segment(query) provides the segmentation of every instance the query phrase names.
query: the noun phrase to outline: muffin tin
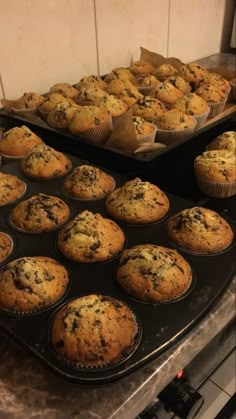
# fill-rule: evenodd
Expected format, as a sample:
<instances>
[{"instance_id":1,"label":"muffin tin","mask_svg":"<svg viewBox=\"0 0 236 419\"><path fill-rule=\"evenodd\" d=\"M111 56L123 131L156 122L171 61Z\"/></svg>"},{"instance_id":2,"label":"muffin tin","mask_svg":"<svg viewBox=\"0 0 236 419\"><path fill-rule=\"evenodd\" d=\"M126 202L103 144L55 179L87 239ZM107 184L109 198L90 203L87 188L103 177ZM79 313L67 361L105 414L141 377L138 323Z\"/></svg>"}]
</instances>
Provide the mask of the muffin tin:
<instances>
[{"instance_id":1,"label":"muffin tin","mask_svg":"<svg viewBox=\"0 0 236 419\"><path fill-rule=\"evenodd\" d=\"M56 245L58 230L40 234L29 234L17 231L8 223L9 215L15 204L10 205L0 208L0 230L8 233L14 240L14 251L0 266L4 266L9 261L25 256L46 256L54 258L60 262L68 269L70 277L70 286L67 293L60 301L46 310L28 315L14 315L8 312L0 311L0 325L13 339L27 347L51 369L65 378L73 382L95 385L118 379L147 363L175 344L189 332L209 310L213 303L221 294L232 278L235 268L235 243L223 252L219 254L210 256L198 256L179 251L192 268L194 276L191 286L183 296L173 301L160 304L143 303L128 297L117 284L115 278L119 260L119 256L107 262L84 264L72 262L62 256ZM104 368L77 368L60 359L55 353L50 342L50 330L53 317L58 309L71 299L93 293L97 293L121 300L129 306L136 316L139 327L139 331L134 349L131 355L116 365ZM27 190L22 200L40 192L60 197L71 207L71 219L79 212L85 209L100 213L109 219L105 207L105 199L90 201L83 201L71 199L63 191L63 182L65 177L56 180L36 181L25 178L20 170L20 161L14 161L3 164L1 170L6 173L14 174L24 180L27 185ZM165 224L168 217L183 209L195 205L191 202L167 193L170 203L170 210L166 217L158 222L141 226L125 224L115 220L125 233L126 239L126 248L138 244L151 243L173 248L167 240L165 229ZM117 187L127 181L128 177L103 169L113 176ZM83 161L74 156L70 156L74 167L88 162Z\"/></svg>"}]
</instances>

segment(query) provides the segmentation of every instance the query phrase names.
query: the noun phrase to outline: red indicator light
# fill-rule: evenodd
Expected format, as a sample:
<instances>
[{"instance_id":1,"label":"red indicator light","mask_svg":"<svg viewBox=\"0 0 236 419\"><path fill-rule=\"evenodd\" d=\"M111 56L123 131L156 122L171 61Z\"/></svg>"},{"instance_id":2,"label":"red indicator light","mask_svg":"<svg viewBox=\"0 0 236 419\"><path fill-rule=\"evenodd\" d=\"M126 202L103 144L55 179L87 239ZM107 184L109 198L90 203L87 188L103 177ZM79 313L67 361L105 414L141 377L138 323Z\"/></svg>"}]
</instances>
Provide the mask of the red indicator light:
<instances>
[{"instance_id":1,"label":"red indicator light","mask_svg":"<svg viewBox=\"0 0 236 419\"><path fill-rule=\"evenodd\" d=\"M184 371L182 370L180 370L177 375L178 380L179 379L182 378Z\"/></svg>"}]
</instances>

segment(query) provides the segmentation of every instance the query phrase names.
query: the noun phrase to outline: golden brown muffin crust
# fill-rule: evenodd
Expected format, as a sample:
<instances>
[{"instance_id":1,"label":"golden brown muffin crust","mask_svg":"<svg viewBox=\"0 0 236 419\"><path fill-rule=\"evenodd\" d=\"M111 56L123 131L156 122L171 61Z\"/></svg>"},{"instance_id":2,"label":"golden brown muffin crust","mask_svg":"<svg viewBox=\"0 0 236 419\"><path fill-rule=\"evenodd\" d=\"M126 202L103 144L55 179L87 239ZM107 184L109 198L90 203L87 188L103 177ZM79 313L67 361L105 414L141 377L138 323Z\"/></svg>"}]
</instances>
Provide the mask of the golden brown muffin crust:
<instances>
[{"instance_id":1,"label":"golden brown muffin crust","mask_svg":"<svg viewBox=\"0 0 236 419\"><path fill-rule=\"evenodd\" d=\"M166 130L183 130L188 128L193 127L196 122L195 121L192 116L186 115L186 114L175 109L172 109L159 116L155 121L155 123L159 129Z\"/></svg>"},{"instance_id":2,"label":"golden brown muffin crust","mask_svg":"<svg viewBox=\"0 0 236 419\"><path fill-rule=\"evenodd\" d=\"M34 147L39 144L44 144L43 140L35 134L26 126L22 125L21 127L16 127L12 128L4 133L2 138L0 142L0 153L4 154L8 156L19 157L25 156L27 152L31 150Z\"/></svg>"},{"instance_id":3,"label":"golden brown muffin crust","mask_svg":"<svg viewBox=\"0 0 236 419\"><path fill-rule=\"evenodd\" d=\"M20 179L16 176L9 174L7 174L0 172L0 207L6 205L13 203L13 202L22 197L26 190L26 184Z\"/></svg>"},{"instance_id":4,"label":"golden brown muffin crust","mask_svg":"<svg viewBox=\"0 0 236 419\"><path fill-rule=\"evenodd\" d=\"M234 131L226 131L220 135L210 143L207 147L208 150L217 150L224 149L230 151L235 155L236 155L236 132Z\"/></svg>"},{"instance_id":5,"label":"golden brown muffin crust","mask_svg":"<svg viewBox=\"0 0 236 419\"><path fill-rule=\"evenodd\" d=\"M13 247L13 241L11 237L7 234L1 231L0 232L0 263L1 263L12 253Z\"/></svg>"},{"instance_id":6,"label":"golden brown muffin crust","mask_svg":"<svg viewBox=\"0 0 236 419\"><path fill-rule=\"evenodd\" d=\"M207 181L228 183L226 182L236 182L236 156L231 152L227 150L213 150L204 152L195 159L194 164L194 169L196 174Z\"/></svg>"},{"instance_id":7,"label":"golden brown muffin crust","mask_svg":"<svg viewBox=\"0 0 236 419\"><path fill-rule=\"evenodd\" d=\"M163 114L166 110L166 109L163 103L157 99L149 96L146 96L141 99L140 99L134 104L133 109L133 115L138 116L139 116L145 119L152 120L156 119L158 116Z\"/></svg>"}]
</instances>

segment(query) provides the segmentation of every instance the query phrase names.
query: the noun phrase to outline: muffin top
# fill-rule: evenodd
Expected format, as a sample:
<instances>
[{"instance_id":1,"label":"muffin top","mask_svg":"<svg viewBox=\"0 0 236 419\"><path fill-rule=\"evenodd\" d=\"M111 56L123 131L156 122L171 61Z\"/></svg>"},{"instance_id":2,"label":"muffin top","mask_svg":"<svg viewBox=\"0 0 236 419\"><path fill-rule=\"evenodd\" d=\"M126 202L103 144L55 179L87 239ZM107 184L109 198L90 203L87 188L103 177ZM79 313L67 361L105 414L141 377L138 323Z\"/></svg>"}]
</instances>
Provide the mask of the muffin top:
<instances>
[{"instance_id":1,"label":"muffin top","mask_svg":"<svg viewBox=\"0 0 236 419\"><path fill-rule=\"evenodd\" d=\"M66 101L57 104L49 113L47 119L48 124L54 127L59 128L67 128L71 121L75 112L75 111L79 109L79 105L75 104L72 104Z\"/></svg>"},{"instance_id":2,"label":"muffin top","mask_svg":"<svg viewBox=\"0 0 236 419\"><path fill-rule=\"evenodd\" d=\"M39 194L32 196L26 200L18 203L13 209L11 213L10 219L12 223L17 229L22 230L26 232L33 233L40 233L56 229L58 227L66 222L70 215L70 208L64 201L57 197L39 193Z\"/></svg>"},{"instance_id":3,"label":"muffin top","mask_svg":"<svg viewBox=\"0 0 236 419\"><path fill-rule=\"evenodd\" d=\"M198 253L214 253L223 250L230 245L233 239L233 232L229 224L218 214L214 211L201 207L192 207L184 210L176 214L167 221L167 233L171 240L172 240L186 250Z\"/></svg>"},{"instance_id":4,"label":"muffin top","mask_svg":"<svg viewBox=\"0 0 236 419\"><path fill-rule=\"evenodd\" d=\"M88 105L93 105L99 99L101 99L108 95L108 93L106 91L95 85L96 86L92 86L81 88L79 92L77 90L77 95L75 99L76 103L83 105L83 104Z\"/></svg>"},{"instance_id":5,"label":"muffin top","mask_svg":"<svg viewBox=\"0 0 236 419\"><path fill-rule=\"evenodd\" d=\"M23 314L41 310L46 308L60 299L65 291L69 280L67 270L58 262L51 258L43 256L36 256L32 257L23 257L10 262L0 271L0 308L14 312Z\"/></svg>"},{"instance_id":6,"label":"muffin top","mask_svg":"<svg viewBox=\"0 0 236 419\"><path fill-rule=\"evenodd\" d=\"M57 178L62 176L68 173L72 166L70 159L62 153L50 147L45 144L39 144L29 151L26 155L22 160L21 164L21 168L24 175L30 178L42 180Z\"/></svg>"},{"instance_id":7,"label":"muffin top","mask_svg":"<svg viewBox=\"0 0 236 419\"><path fill-rule=\"evenodd\" d=\"M133 313L124 303L120 301L107 296L92 294L72 300L61 308L56 314L53 323L51 335L51 339L56 352L71 362L81 367L101 367L116 363L120 361L131 353L135 347L135 338L137 334L137 324Z\"/></svg>"},{"instance_id":8,"label":"muffin top","mask_svg":"<svg viewBox=\"0 0 236 419\"><path fill-rule=\"evenodd\" d=\"M207 148L208 150L225 149L234 153L235 156L236 152L236 132L234 131L227 131L221 134L209 144Z\"/></svg>"},{"instance_id":9,"label":"muffin top","mask_svg":"<svg viewBox=\"0 0 236 419\"><path fill-rule=\"evenodd\" d=\"M131 72L132 73L135 75L139 74L144 73L152 74L155 70L155 68L149 63L143 60L138 60L133 63L133 65L128 68Z\"/></svg>"},{"instance_id":10,"label":"muffin top","mask_svg":"<svg viewBox=\"0 0 236 419\"><path fill-rule=\"evenodd\" d=\"M169 209L169 201L166 195L155 185L148 182L144 182L138 178L133 179L133 180L126 182L123 186L116 189L106 198L106 207L109 215L122 221L132 224L144 224L154 222L159 220L165 216Z\"/></svg>"},{"instance_id":11,"label":"muffin top","mask_svg":"<svg viewBox=\"0 0 236 419\"><path fill-rule=\"evenodd\" d=\"M173 65L169 64L162 64L156 68L154 72L155 77L160 80L162 81L168 78L169 77L177 75L178 71L177 70Z\"/></svg>"},{"instance_id":12,"label":"muffin top","mask_svg":"<svg viewBox=\"0 0 236 419\"><path fill-rule=\"evenodd\" d=\"M77 89L68 83L56 83L50 88L49 93L49 94L54 93L58 93L64 96L69 98L74 99L78 93Z\"/></svg>"},{"instance_id":13,"label":"muffin top","mask_svg":"<svg viewBox=\"0 0 236 419\"><path fill-rule=\"evenodd\" d=\"M133 116L133 121L136 134L137 138L138 139L142 138L142 137L150 134L156 131L156 126L153 124L146 121L145 120L145 119L139 116Z\"/></svg>"},{"instance_id":14,"label":"muffin top","mask_svg":"<svg viewBox=\"0 0 236 419\"><path fill-rule=\"evenodd\" d=\"M123 248L125 241L124 234L118 225L110 219L104 218L98 213L93 213L87 210L85 210L78 214L75 218L59 231L58 238L58 245L59 249L64 256L71 260L83 263L88 263L99 262L111 259L119 253Z\"/></svg>"},{"instance_id":15,"label":"muffin top","mask_svg":"<svg viewBox=\"0 0 236 419\"><path fill-rule=\"evenodd\" d=\"M166 80L167 81L161 82L163 83L158 84L154 91L149 94L153 96L166 104L174 104L179 98L183 97L183 93L178 89L171 83Z\"/></svg>"},{"instance_id":16,"label":"muffin top","mask_svg":"<svg viewBox=\"0 0 236 419\"><path fill-rule=\"evenodd\" d=\"M84 132L95 128L109 120L109 113L103 108L101 108L97 106L81 106L74 114L71 122L69 125L69 129L72 134L77 135Z\"/></svg>"},{"instance_id":17,"label":"muffin top","mask_svg":"<svg viewBox=\"0 0 236 419\"><path fill-rule=\"evenodd\" d=\"M96 86L104 90L106 90L107 86L107 84L101 77L94 75L88 75L90 76L85 76L77 83L76 88L78 90L79 90L84 87L87 87Z\"/></svg>"},{"instance_id":18,"label":"muffin top","mask_svg":"<svg viewBox=\"0 0 236 419\"><path fill-rule=\"evenodd\" d=\"M122 288L130 295L143 301L156 302L162 302L172 300L182 295L189 287L192 276L190 267L183 257L175 250L164 247L151 244L142 244L123 251L121 256L117 274L117 279Z\"/></svg>"},{"instance_id":19,"label":"muffin top","mask_svg":"<svg viewBox=\"0 0 236 419\"><path fill-rule=\"evenodd\" d=\"M39 107L39 111L44 114L44 113L48 114L52 109L54 109L57 104L61 102L65 102L69 103L73 105L77 105L76 104L71 98L63 96L62 94L58 93L52 93L48 95L48 96L44 101Z\"/></svg>"},{"instance_id":20,"label":"muffin top","mask_svg":"<svg viewBox=\"0 0 236 419\"><path fill-rule=\"evenodd\" d=\"M26 92L28 93L24 93L24 95L18 99L14 101L12 101L12 107L16 109L34 109L39 107L44 101L45 100L43 96L36 94L38 93L30 92Z\"/></svg>"},{"instance_id":21,"label":"muffin top","mask_svg":"<svg viewBox=\"0 0 236 419\"><path fill-rule=\"evenodd\" d=\"M196 94L202 97L206 102L211 103L218 103L222 101L226 98L227 95L219 88L211 85L212 84L203 84L196 90Z\"/></svg>"},{"instance_id":22,"label":"muffin top","mask_svg":"<svg viewBox=\"0 0 236 419\"><path fill-rule=\"evenodd\" d=\"M133 111L133 115L135 116L139 116L145 119L149 120L153 120L157 118L158 116L163 114L166 110L166 109L163 103L157 99L153 97L149 96L146 96L141 99L140 99L134 104Z\"/></svg>"},{"instance_id":23,"label":"muffin top","mask_svg":"<svg viewBox=\"0 0 236 419\"><path fill-rule=\"evenodd\" d=\"M137 100L142 98L143 96L133 84L128 80L124 81L119 79L118 79L111 81L111 82L108 86L108 90L107 88L108 93L117 96L127 103L129 107L130 106L137 101Z\"/></svg>"},{"instance_id":24,"label":"muffin top","mask_svg":"<svg viewBox=\"0 0 236 419\"><path fill-rule=\"evenodd\" d=\"M11 253L13 249L13 241L11 237L7 234L1 231L0 232L0 263L2 263Z\"/></svg>"},{"instance_id":25,"label":"muffin top","mask_svg":"<svg viewBox=\"0 0 236 419\"><path fill-rule=\"evenodd\" d=\"M98 168L93 166L87 165L81 165L83 166L76 167L70 175L66 179L64 183L64 191L72 197L79 199L99 199L105 197L109 193L114 190L115 186L115 182L113 178L109 175Z\"/></svg>"},{"instance_id":26,"label":"muffin top","mask_svg":"<svg viewBox=\"0 0 236 419\"><path fill-rule=\"evenodd\" d=\"M178 72L181 77L188 82L193 83L201 81L203 78L207 76L208 72L205 68L200 65L196 63L191 63L181 66Z\"/></svg>"},{"instance_id":27,"label":"muffin top","mask_svg":"<svg viewBox=\"0 0 236 419\"><path fill-rule=\"evenodd\" d=\"M172 76L167 78L167 81L173 85L175 87L185 94L191 92L191 87L189 83L187 82L181 77L177 75L176 76Z\"/></svg>"},{"instance_id":28,"label":"muffin top","mask_svg":"<svg viewBox=\"0 0 236 419\"><path fill-rule=\"evenodd\" d=\"M128 105L123 101L117 97L113 95L108 94L102 98L97 100L96 103L99 107L103 108L113 117L115 117L123 115L128 109Z\"/></svg>"},{"instance_id":29,"label":"muffin top","mask_svg":"<svg viewBox=\"0 0 236 419\"><path fill-rule=\"evenodd\" d=\"M221 149L223 150L213 150L204 152L195 159L194 164L195 173L199 176L208 181L220 182L224 183L236 181L236 158L235 154L230 151Z\"/></svg>"},{"instance_id":30,"label":"muffin top","mask_svg":"<svg viewBox=\"0 0 236 419\"><path fill-rule=\"evenodd\" d=\"M9 130L4 133L2 138L0 141L0 153L10 156L15 157L20 157L25 156L28 151L38 144L44 144L41 138L35 134L26 126L22 125L21 127L15 127Z\"/></svg>"},{"instance_id":31,"label":"muffin top","mask_svg":"<svg viewBox=\"0 0 236 419\"><path fill-rule=\"evenodd\" d=\"M220 74L214 73L209 72L205 78L203 79L203 83L209 84L218 88L222 90L223 92L228 93L230 89L230 83L227 79L223 78Z\"/></svg>"},{"instance_id":32,"label":"muffin top","mask_svg":"<svg viewBox=\"0 0 236 419\"><path fill-rule=\"evenodd\" d=\"M133 74L126 68L120 67L121 68L116 68L111 71L113 72L111 72L105 76L104 81L109 84L112 80L118 79L126 81L127 80L134 82L135 78Z\"/></svg>"},{"instance_id":33,"label":"muffin top","mask_svg":"<svg viewBox=\"0 0 236 419\"><path fill-rule=\"evenodd\" d=\"M166 130L183 130L191 127L195 125L195 121L191 116L184 114L186 113L181 112L176 109L172 109L159 116L155 121L155 123L159 129Z\"/></svg>"},{"instance_id":34,"label":"muffin top","mask_svg":"<svg viewBox=\"0 0 236 419\"><path fill-rule=\"evenodd\" d=\"M0 207L6 205L10 204L18 199L23 195L26 190L26 184L20 179L16 176L13 175L0 172Z\"/></svg>"},{"instance_id":35,"label":"muffin top","mask_svg":"<svg viewBox=\"0 0 236 419\"><path fill-rule=\"evenodd\" d=\"M147 87L152 88L150 87L155 87L160 83L155 76L147 73L141 73L143 74L138 74L135 79L134 83L138 88L143 87Z\"/></svg>"},{"instance_id":36,"label":"muffin top","mask_svg":"<svg viewBox=\"0 0 236 419\"><path fill-rule=\"evenodd\" d=\"M186 94L183 98L181 98L174 104L174 108L188 115L200 115L205 113L209 111L209 107L206 101L201 97L194 93L188 93L190 94Z\"/></svg>"}]
</instances>

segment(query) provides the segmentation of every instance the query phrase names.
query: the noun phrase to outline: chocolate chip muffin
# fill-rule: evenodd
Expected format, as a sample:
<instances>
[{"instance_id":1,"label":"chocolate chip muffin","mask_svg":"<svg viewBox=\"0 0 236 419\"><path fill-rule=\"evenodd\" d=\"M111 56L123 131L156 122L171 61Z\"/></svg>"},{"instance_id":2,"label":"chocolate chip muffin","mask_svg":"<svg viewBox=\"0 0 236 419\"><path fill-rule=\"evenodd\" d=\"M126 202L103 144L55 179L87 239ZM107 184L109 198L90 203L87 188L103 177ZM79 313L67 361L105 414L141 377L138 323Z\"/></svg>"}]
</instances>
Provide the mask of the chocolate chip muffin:
<instances>
[{"instance_id":1,"label":"chocolate chip muffin","mask_svg":"<svg viewBox=\"0 0 236 419\"><path fill-rule=\"evenodd\" d=\"M26 184L20 179L16 176L13 175L0 172L0 207L10 204L17 200L23 196L26 190Z\"/></svg>"},{"instance_id":2,"label":"chocolate chip muffin","mask_svg":"<svg viewBox=\"0 0 236 419\"><path fill-rule=\"evenodd\" d=\"M105 142L111 130L111 119L110 115L104 108L100 108L97 106L81 106L74 114L71 122L68 127L70 131L73 135L82 135L93 142L97 142L101 143Z\"/></svg>"},{"instance_id":3,"label":"chocolate chip muffin","mask_svg":"<svg viewBox=\"0 0 236 419\"><path fill-rule=\"evenodd\" d=\"M162 82L156 86L156 87L151 93L150 91L150 96L152 96L161 101L168 107L169 106L173 106L173 105L179 98L183 97L183 92L182 92L178 89L171 83L166 80L167 81Z\"/></svg>"},{"instance_id":4,"label":"chocolate chip muffin","mask_svg":"<svg viewBox=\"0 0 236 419\"><path fill-rule=\"evenodd\" d=\"M58 93L65 97L67 97L73 99L77 96L78 92L77 89L68 83L56 83L50 88L49 93L49 94L54 93Z\"/></svg>"},{"instance_id":5,"label":"chocolate chip muffin","mask_svg":"<svg viewBox=\"0 0 236 419\"><path fill-rule=\"evenodd\" d=\"M58 235L58 247L62 254L69 259L77 262L88 263L105 261L110 259L117 255L123 248L125 242L125 238L123 233L119 226L111 220L103 217L99 214L85 210L80 213L69 223L65 227L61 229Z\"/></svg>"},{"instance_id":6,"label":"chocolate chip muffin","mask_svg":"<svg viewBox=\"0 0 236 419\"><path fill-rule=\"evenodd\" d=\"M183 78L177 75L169 77L168 76L167 81L170 83L175 87L185 94L189 93L191 92L191 88L190 83L186 82Z\"/></svg>"},{"instance_id":7,"label":"chocolate chip muffin","mask_svg":"<svg viewBox=\"0 0 236 419\"><path fill-rule=\"evenodd\" d=\"M134 75L126 68L122 67L121 67L111 70L113 71L109 73L105 76L104 81L109 84L112 80L118 79L126 81L127 80L131 81L133 83L135 79Z\"/></svg>"},{"instance_id":8,"label":"chocolate chip muffin","mask_svg":"<svg viewBox=\"0 0 236 419\"><path fill-rule=\"evenodd\" d=\"M0 263L2 263L12 252L14 244L13 243L13 239L7 234L1 231L0 232Z\"/></svg>"},{"instance_id":9,"label":"chocolate chip muffin","mask_svg":"<svg viewBox=\"0 0 236 419\"><path fill-rule=\"evenodd\" d=\"M191 283L192 275L190 267L183 257L175 250L164 247L151 244L144 244L135 246L122 252L117 273L117 280L120 285L127 294L142 301L153 302L155 303L173 300L179 297L187 291Z\"/></svg>"},{"instance_id":10,"label":"chocolate chip muffin","mask_svg":"<svg viewBox=\"0 0 236 419\"><path fill-rule=\"evenodd\" d=\"M79 109L79 106L75 104L74 105L66 101L57 104L49 113L47 119L48 124L51 126L58 128L68 128L68 127L71 122L73 118L74 113Z\"/></svg>"},{"instance_id":11,"label":"chocolate chip muffin","mask_svg":"<svg viewBox=\"0 0 236 419\"><path fill-rule=\"evenodd\" d=\"M39 144L29 151L26 155L22 160L21 164L21 168L24 175L29 178L40 180L44 180L56 178L66 175L72 167L72 164L69 158L62 153L50 147L45 144Z\"/></svg>"},{"instance_id":12,"label":"chocolate chip muffin","mask_svg":"<svg viewBox=\"0 0 236 419\"><path fill-rule=\"evenodd\" d=\"M79 92L77 92L77 96L75 98L76 103L80 105L95 105L98 100L103 98L109 94L104 90L100 88L97 86L90 86L88 87L81 88Z\"/></svg>"},{"instance_id":13,"label":"chocolate chip muffin","mask_svg":"<svg viewBox=\"0 0 236 419\"><path fill-rule=\"evenodd\" d=\"M101 99L97 99L95 103L101 108L104 108L112 117L113 118L119 117L124 114L128 110L128 106L124 101L113 95L108 94Z\"/></svg>"},{"instance_id":14,"label":"chocolate chip muffin","mask_svg":"<svg viewBox=\"0 0 236 419\"><path fill-rule=\"evenodd\" d=\"M32 196L26 200L21 202L16 205L10 215L10 221L15 228L25 232L32 233L41 233L53 230L59 227L67 221L70 215L70 208L64 201L57 197L39 193L39 194Z\"/></svg>"},{"instance_id":15,"label":"chocolate chip muffin","mask_svg":"<svg viewBox=\"0 0 236 419\"><path fill-rule=\"evenodd\" d=\"M203 98L207 103L218 103L226 99L228 97L227 96L220 88L213 86L210 84L203 84L196 90L196 94Z\"/></svg>"},{"instance_id":16,"label":"chocolate chip muffin","mask_svg":"<svg viewBox=\"0 0 236 419\"><path fill-rule=\"evenodd\" d=\"M135 75L146 73L151 74L155 71L155 68L150 63L143 60L138 60L133 63L133 65L128 68L131 73Z\"/></svg>"},{"instance_id":17,"label":"chocolate chip muffin","mask_svg":"<svg viewBox=\"0 0 236 419\"><path fill-rule=\"evenodd\" d=\"M43 140L34 133L26 126L22 125L21 127L16 127L12 128L4 133L2 138L0 141L0 153L5 156L10 157L16 158L23 157L34 147L39 144L44 144Z\"/></svg>"},{"instance_id":18,"label":"chocolate chip muffin","mask_svg":"<svg viewBox=\"0 0 236 419\"><path fill-rule=\"evenodd\" d=\"M190 93L185 95L181 98L174 104L174 108L189 115L195 116L196 115L200 115L205 113L209 111L209 107L206 101L195 93Z\"/></svg>"},{"instance_id":19,"label":"chocolate chip muffin","mask_svg":"<svg viewBox=\"0 0 236 419\"><path fill-rule=\"evenodd\" d=\"M167 233L169 238L175 243L185 250L195 253L202 254L214 254L227 248L233 242L233 232L229 224L216 212L202 207L192 207L184 210L176 214L169 219L167 223Z\"/></svg>"},{"instance_id":20,"label":"chocolate chip muffin","mask_svg":"<svg viewBox=\"0 0 236 419\"><path fill-rule=\"evenodd\" d=\"M216 87L222 90L225 94L229 94L231 87L230 88L230 83L227 79L223 78L220 74L214 73L209 72L202 82L207 84L208 83L211 85Z\"/></svg>"},{"instance_id":21,"label":"chocolate chip muffin","mask_svg":"<svg viewBox=\"0 0 236 419\"><path fill-rule=\"evenodd\" d=\"M19 99L13 100L4 100L6 99L1 100L1 102L5 107L16 110L17 111L30 110L34 110L38 108L44 101L44 97L33 92L25 92Z\"/></svg>"},{"instance_id":22,"label":"chocolate chip muffin","mask_svg":"<svg viewBox=\"0 0 236 419\"><path fill-rule=\"evenodd\" d=\"M151 74L145 73L141 74L138 74L133 82L137 87L142 94L147 95L151 90L157 86L160 82L156 77Z\"/></svg>"},{"instance_id":23,"label":"chocolate chip muffin","mask_svg":"<svg viewBox=\"0 0 236 419\"><path fill-rule=\"evenodd\" d=\"M191 116L187 115L183 112L181 112L175 109L172 109L159 116L156 120L155 123L159 129L166 130L166 131L175 130L183 130L189 128L194 127L195 123L195 121Z\"/></svg>"},{"instance_id":24,"label":"chocolate chip muffin","mask_svg":"<svg viewBox=\"0 0 236 419\"><path fill-rule=\"evenodd\" d=\"M107 86L107 84L101 77L93 75L88 75L90 76L85 76L77 83L76 88L77 90L81 90L79 89L86 87L96 86L104 90L106 90Z\"/></svg>"},{"instance_id":25,"label":"chocolate chip muffin","mask_svg":"<svg viewBox=\"0 0 236 419\"><path fill-rule=\"evenodd\" d=\"M100 199L105 197L109 193L114 190L115 186L115 180L109 175L98 168L93 166L87 165L81 165L83 166L76 167L70 175L66 179L63 186L65 192L71 197L83 200L87 200Z\"/></svg>"},{"instance_id":26,"label":"chocolate chip muffin","mask_svg":"<svg viewBox=\"0 0 236 419\"><path fill-rule=\"evenodd\" d=\"M163 81L169 77L174 76L176 76L178 72L176 68L173 65L169 64L162 64L156 68L154 72L155 77L161 81Z\"/></svg>"},{"instance_id":27,"label":"chocolate chip muffin","mask_svg":"<svg viewBox=\"0 0 236 419\"><path fill-rule=\"evenodd\" d=\"M200 65L196 63L190 63L180 67L179 71L178 69L178 74L186 81L190 83L195 86L195 84L199 82L204 79L208 75L208 71L203 67Z\"/></svg>"},{"instance_id":28,"label":"chocolate chip muffin","mask_svg":"<svg viewBox=\"0 0 236 419\"><path fill-rule=\"evenodd\" d=\"M157 221L163 218L167 213L169 209L169 201L166 195L156 186L148 182L143 182L140 178L136 178L127 182L121 187L114 190L106 199L106 207L109 215L124 222L132 224L144 224Z\"/></svg>"},{"instance_id":29,"label":"chocolate chip muffin","mask_svg":"<svg viewBox=\"0 0 236 419\"><path fill-rule=\"evenodd\" d=\"M152 123L145 121L145 119L139 116L133 116L133 121L136 135L138 143L142 143L153 142L155 141L156 132L157 130L156 126Z\"/></svg>"},{"instance_id":30,"label":"chocolate chip muffin","mask_svg":"<svg viewBox=\"0 0 236 419\"><path fill-rule=\"evenodd\" d=\"M33 257L23 257L10 262L4 268L0 270L0 309L20 314L25 314L39 311L49 307L60 299L65 292L69 282L68 273L64 266L55 260L45 256L35 256Z\"/></svg>"},{"instance_id":31,"label":"chocolate chip muffin","mask_svg":"<svg viewBox=\"0 0 236 419\"><path fill-rule=\"evenodd\" d=\"M236 132L234 131L226 131L221 134L208 145L207 148L209 150L219 150L224 149L230 151L236 155Z\"/></svg>"},{"instance_id":32,"label":"chocolate chip muffin","mask_svg":"<svg viewBox=\"0 0 236 419\"><path fill-rule=\"evenodd\" d=\"M159 116L163 114L166 110L166 109L163 103L154 97L146 96L136 102L133 107L133 115L135 116L139 116L149 121L153 121L154 120Z\"/></svg>"},{"instance_id":33,"label":"chocolate chip muffin","mask_svg":"<svg viewBox=\"0 0 236 419\"><path fill-rule=\"evenodd\" d=\"M135 340L138 330L134 314L124 303L120 301L107 296L92 294L75 299L66 304L57 312L53 321L51 332L51 338L52 344L56 352L64 359L80 367L101 367L115 364L121 361L133 352L135 348Z\"/></svg>"},{"instance_id":34,"label":"chocolate chip muffin","mask_svg":"<svg viewBox=\"0 0 236 419\"><path fill-rule=\"evenodd\" d=\"M51 110L53 110L56 106L58 104L62 102L66 102L72 105L76 105L75 101L70 98L66 97L66 99L62 94L58 93L51 93L39 107L38 109L41 115L46 119Z\"/></svg>"}]
</instances>

